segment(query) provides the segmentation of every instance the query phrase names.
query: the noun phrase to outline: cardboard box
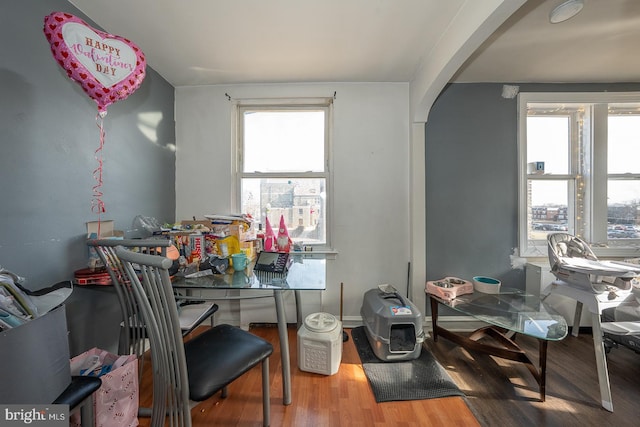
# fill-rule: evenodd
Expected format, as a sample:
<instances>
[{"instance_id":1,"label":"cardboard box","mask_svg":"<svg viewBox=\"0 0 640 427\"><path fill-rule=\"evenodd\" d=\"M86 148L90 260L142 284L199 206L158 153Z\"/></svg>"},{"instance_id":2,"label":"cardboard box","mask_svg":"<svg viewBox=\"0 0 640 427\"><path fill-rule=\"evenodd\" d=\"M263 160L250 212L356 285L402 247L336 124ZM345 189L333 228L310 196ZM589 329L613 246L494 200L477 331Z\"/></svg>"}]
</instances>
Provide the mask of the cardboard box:
<instances>
[{"instance_id":1,"label":"cardboard box","mask_svg":"<svg viewBox=\"0 0 640 427\"><path fill-rule=\"evenodd\" d=\"M223 237L234 236L238 238L238 240L243 241L252 240L256 238L256 232L253 223L249 226L245 222L237 220L239 221L233 221L228 224L222 224L210 223L209 226L211 233L219 237ZM183 225L186 222L192 222L190 221L183 221Z\"/></svg>"},{"instance_id":2,"label":"cardboard box","mask_svg":"<svg viewBox=\"0 0 640 427\"><path fill-rule=\"evenodd\" d=\"M102 221L92 221L86 223L87 231L87 239L124 239L124 232L119 230L114 229L114 220L104 220ZM95 268L103 266L101 261L94 247L88 247L88 264L89 268Z\"/></svg>"},{"instance_id":3,"label":"cardboard box","mask_svg":"<svg viewBox=\"0 0 640 427\"><path fill-rule=\"evenodd\" d=\"M50 404L62 393L71 382L69 346L65 308L61 306L46 314L17 327L0 332L0 386L0 404Z\"/></svg>"},{"instance_id":4,"label":"cardboard box","mask_svg":"<svg viewBox=\"0 0 640 427\"><path fill-rule=\"evenodd\" d=\"M86 223L87 231L87 238L118 238L122 239L124 236L124 232L119 230L114 229L114 220L104 220L102 221L92 221Z\"/></svg>"},{"instance_id":5,"label":"cardboard box","mask_svg":"<svg viewBox=\"0 0 640 427\"><path fill-rule=\"evenodd\" d=\"M256 244L257 241L244 241L240 242L240 250L245 253L249 261L250 262L254 261L257 255Z\"/></svg>"},{"instance_id":6,"label":"cardboard box","mask_svg":"<svg viewBox=\"0 0 640 427\"><path fill-rule=\"evenodd\" d=\"M237 222L236 224L231 224L229 227L229 234L237 237L239 241L247 241L256 239L256 233L254 225L247 227L246 223Z\"/></svg>"}]
</instances>

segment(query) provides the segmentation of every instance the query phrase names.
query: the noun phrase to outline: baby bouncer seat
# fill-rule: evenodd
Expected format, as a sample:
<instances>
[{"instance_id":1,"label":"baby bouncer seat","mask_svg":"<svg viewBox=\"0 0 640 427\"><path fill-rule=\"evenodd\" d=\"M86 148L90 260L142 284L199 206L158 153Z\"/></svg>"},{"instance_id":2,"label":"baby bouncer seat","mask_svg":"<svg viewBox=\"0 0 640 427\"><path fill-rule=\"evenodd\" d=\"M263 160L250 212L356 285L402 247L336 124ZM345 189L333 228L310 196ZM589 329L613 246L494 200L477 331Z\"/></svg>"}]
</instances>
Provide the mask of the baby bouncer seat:
<instances>
[{"instance_id":1,"label":"baby bouncer seat","mask_svg":"<svg viewBox=\"0 0 640 427\"><path fill-rule=\"evenodd\" d=\"M551 270L557 279L571 286L594 293L630 291L632 286L631 281L640 276L640 266L618 261L611 261L599 260L585 241L578 237L565 233L554 233L548 235L548 253Z\"/></svg>"},{"instance_id":2,"label":"baby bouncer seat","mask_svg":"<svg viewBox=\"0 0 640 427\"><path fill-rule=\"evenodd\" d=\"M595 301L601 301L600 305L605 308L601 310L605 350L608 351L620 344L640 353L640 265L618 261L609 261L599 260L586 242L578 237L565 233L548 234L548 246L549 260L552 272L558 280L556 284L567 285L584 291L593 293ZM605 301L612 301L608 305Z\"/></svg>"}]
</instances>

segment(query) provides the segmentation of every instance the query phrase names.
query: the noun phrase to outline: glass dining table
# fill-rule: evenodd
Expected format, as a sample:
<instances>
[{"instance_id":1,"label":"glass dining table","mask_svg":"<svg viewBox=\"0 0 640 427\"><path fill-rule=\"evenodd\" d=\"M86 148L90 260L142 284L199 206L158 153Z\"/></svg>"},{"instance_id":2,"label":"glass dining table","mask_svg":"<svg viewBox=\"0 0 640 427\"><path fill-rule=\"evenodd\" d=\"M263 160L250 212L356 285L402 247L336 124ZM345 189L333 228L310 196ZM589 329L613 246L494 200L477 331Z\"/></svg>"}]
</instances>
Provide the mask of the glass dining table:
<instances>
[{"instance_id":1,"label":"glass dining table","mask_svg":"<svg viewBox=\"0 0 640 427\"><path fill-rule=\"evenodd\" d=\"M465 348L486 353L498 357L523 363L533 375L539 386L541 401L545 401L547 345L549 341L559 341L566 337L568 329L566 319L549 307L536 296L529 295L517 289L502 288L499 294L489 294L476 291L472 293L459 296L451 300L446 300L430 294L434 343L441 336ZM488 324L467 336L446 329L438 325L438 309L441 305L452 309L457 312L474 318ZM539 365L538 368L519 346L515 340L517 334L531 336L539 341ZM483 341L488 337L492 338L497 345Z\"/></svg>"},{"instance_id":2,"label":"glass dining table","mask_svg":"<svg viewBox=\"0 0 640 427\"><path fill-rule=\"evenodd\" d=\"M275 308L280 345L283 381L283 405L290 405L292 400L291 385L291 372L287 323L283 294L288 291L293 291L295 296L296 312L296 322L299 328L302 320L300 293L306 290L326 290L326 265L327 255L309 252L291 252L290 257L291 263L286 273L278 273L255 270L252 263L244 270L240 271L228 270L223 274L215 274L208 270L185 275L177 274L172 281L174 289L186 292L187 296L180 298L199 300L217 300L244 299L273 297L275 302ZM208 296L203 290L231 290L240 291L221 296L217 294ZM243 291L261 291L243 295Z\"/></svg>"}]
</instances>

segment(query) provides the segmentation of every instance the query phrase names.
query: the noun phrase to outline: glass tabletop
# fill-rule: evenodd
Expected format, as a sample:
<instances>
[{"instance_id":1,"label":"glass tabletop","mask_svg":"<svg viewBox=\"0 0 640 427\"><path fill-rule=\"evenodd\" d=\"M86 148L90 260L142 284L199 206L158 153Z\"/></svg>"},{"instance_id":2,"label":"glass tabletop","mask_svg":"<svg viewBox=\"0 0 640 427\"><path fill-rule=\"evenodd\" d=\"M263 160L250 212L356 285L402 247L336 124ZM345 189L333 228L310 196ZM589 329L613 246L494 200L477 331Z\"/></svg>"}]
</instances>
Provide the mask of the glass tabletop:
<instances>
[{"instance_id":1,"label":"glass tabletop","mask_svg":"<svg viewBox=\"0 0 640 427\"><path fill-rule=\"evenodd\" d=\"M450 301L444 300L433 295L429 295L442 304L456 311L501 328L538 338L553 341L562 340L567 334L568 328L565 318L535 296L526 294L517 289L502 288L500 294L491 294L476 292L459 296Z\"/></svg>"},{"instance_id":2,"label":"glass tabletop","mask_svg":"<svg viewBox=\"0 0 640 427\"><path fill-rule=\"evenodd\" d=\"M285 274L253 270L253 264L243 271L228 270L225 274L213 274L210 269L206 272L199 272L186 276L176 275L172 280L173 288L188 289L244 289L267 290L281 289L286 290L326 290L326 256L321 254L295 253L291 252L292 263Z\"/></svg>"}]
</instances>

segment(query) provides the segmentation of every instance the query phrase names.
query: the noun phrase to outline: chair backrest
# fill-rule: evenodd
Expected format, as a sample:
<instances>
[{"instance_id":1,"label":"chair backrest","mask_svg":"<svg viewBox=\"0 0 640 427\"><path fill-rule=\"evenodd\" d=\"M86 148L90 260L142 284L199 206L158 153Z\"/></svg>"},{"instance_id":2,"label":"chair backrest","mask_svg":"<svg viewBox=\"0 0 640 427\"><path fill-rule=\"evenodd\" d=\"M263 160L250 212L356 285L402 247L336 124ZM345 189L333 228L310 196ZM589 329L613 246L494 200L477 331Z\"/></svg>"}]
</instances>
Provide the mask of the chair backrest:
<instances>
[{"instance_id":1,"label":"chair backrest","mask_svg":"<svg viewBox=\"0 0 640 427\"><path fill-rule=\"evenodd\" d=\"M167 248L171 245L170 241L165 239L149 239L145 240L135 239L92 239L87 241L87 244L95 249L110 277L116 292L121 309L123 320L123 326L119 344L119 354L134 354L140 358L145 350L145 333L144 324L130 287L129 280L123 265L118 258L115 251L117 246L122 246L143 253L151 253L164 256Z\"/></svg>"},{"instance_id":2,"label":"chair backrest","mask_svg":"<svg viewBox=\"0 0 640 427\"><path fill-rule=\"evenodd\" d=\"M169 418L168 425L175 426L191 426L191 420L189 398L189 388L184 347L177 307L168 270L173 263L169 258L133 252L123 247L117 247L115 253L122 264L135 300L145 323L150 346L153 369L153 402L151 426L165 426L165 416Z\"/></svg>"},{"instance_id":3,"label":"chair backrest","mask_svg":"<svg viewBox=\"0 0 640 427\"><path fill-rule=\"evenodd\" d=\"M567 233L552 233L547 236L548 248L548 254L550 265L552 269L560 262L561 258L583 258L597 261L597 257L586 242L580 238Z\"/></svg>"}]
</instances>

